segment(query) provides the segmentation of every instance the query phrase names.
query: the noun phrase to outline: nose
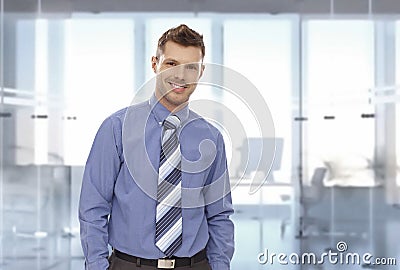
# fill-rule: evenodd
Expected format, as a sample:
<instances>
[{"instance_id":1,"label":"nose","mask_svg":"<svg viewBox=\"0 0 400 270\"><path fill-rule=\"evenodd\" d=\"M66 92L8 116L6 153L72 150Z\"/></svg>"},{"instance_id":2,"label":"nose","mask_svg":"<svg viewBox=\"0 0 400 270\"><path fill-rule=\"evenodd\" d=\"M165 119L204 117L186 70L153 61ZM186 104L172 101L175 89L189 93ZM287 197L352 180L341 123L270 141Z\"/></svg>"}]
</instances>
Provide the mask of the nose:
<instances>
[{"instance_id":1,"label":"nose","mask_svg":"<svg viewBox=\"0 0 400 270\"><path fill-rule=\"evenodd\" d=\"M174 77L177 79L183 80L185 77L185 65L179 65L175 67L174 68Z\"/></svg>"}]
</instances>

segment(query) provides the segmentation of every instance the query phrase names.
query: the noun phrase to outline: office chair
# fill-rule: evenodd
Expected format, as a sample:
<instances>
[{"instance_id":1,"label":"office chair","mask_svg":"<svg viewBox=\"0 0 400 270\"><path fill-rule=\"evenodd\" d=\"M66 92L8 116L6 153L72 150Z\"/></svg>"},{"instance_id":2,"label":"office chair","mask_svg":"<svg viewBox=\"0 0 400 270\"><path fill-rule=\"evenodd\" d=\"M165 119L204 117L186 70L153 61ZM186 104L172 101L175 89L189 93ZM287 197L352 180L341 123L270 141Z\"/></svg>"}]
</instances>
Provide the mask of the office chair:
<instances>
[{"instance_id":1,"label":"office chair","mask_svg":"<svg viewBox=\"0 0 400 270\"><path fill-rule=\"evenodd\" d=\"M304 237L306 231L310 226L315 225L320 225L317 219L309 216L309 210L322 201L325 196L326 192L326 188L324 186L324 179L327 172L327 168L323 167L317 167L314 171L311 180L311 186L304 186L300 187L301 189L300 203L302 214L300 217L300 222L299 237ZM324 230L326 226L322 226L321 230Z\"/></svg>"},{"instance_id":2,"label":"office chair","mask_svg":"<svg viewBox=\"0 0 400 270\"><path fill-rule=\"evenodd\" d=\"M314 218L309 216L309 209L321 202L326 193L326 189L324 186L324 180L327 170L325 167L317 167L314 171L310 182L311 186L300 186L301 191L300 198L300 205L302 213L300 215L300 223L299 234L295 237L300 238L307 237L304 233L307 229L313 225L319 225L318 220ZM287 227L291 221L288 219L284 219L281 224L281 238L283 238ZM290 199L282 197L283 201ZM323 226L323 230L327 230L324 228L327 226Z\"/></svg>"}]
</instances>

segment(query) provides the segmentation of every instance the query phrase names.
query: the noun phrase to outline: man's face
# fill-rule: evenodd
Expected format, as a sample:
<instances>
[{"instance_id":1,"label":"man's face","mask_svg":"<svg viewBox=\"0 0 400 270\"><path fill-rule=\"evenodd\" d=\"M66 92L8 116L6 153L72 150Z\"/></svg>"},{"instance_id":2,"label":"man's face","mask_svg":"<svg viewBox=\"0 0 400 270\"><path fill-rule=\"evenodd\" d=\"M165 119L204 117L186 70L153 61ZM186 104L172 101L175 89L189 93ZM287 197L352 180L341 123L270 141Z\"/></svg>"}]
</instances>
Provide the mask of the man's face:
<instances>
[{"instance_id":1,"label":"man's face","mask_svg":"<svg viewBox=\"0 0 400 270\"><path fill-rule=\"evenodd\" d=\"M202 74L204 67L202 64L202 53L200 48L192 46L186 47L172 41L168 41L165 45L164 51L160 55L158 58L154 57L152 59L152 68L157 75L155 95L165 107L171 111L188 102L190 96L194 91L197 85L197 83Z\"/></svg>"}]
</instances>

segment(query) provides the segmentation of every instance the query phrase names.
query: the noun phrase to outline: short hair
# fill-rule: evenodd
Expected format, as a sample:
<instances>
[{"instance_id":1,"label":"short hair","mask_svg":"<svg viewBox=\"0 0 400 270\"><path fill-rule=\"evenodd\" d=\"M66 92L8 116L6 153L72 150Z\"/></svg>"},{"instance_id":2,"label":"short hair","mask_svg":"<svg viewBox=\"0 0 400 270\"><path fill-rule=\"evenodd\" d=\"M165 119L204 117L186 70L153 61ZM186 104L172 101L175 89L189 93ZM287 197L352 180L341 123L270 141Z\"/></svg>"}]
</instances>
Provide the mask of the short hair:
<instances>
[{"instance_id":1,"label":"short hair","mask_svg":"<svg viewBox=\"0 0 400 270\"><path fill-rule=\"evenodd\" d=\"M157 57L164 51L167 41L172 41L177 43L185 47L192 46L200 48L202 53L202 57L204 58L205 52L205 48L203 39L203 35L201 35L197 32L186 25L182 24L178 26L168 30L162 35L158 41L157 53Z\"/></svg>"}]
</instances>

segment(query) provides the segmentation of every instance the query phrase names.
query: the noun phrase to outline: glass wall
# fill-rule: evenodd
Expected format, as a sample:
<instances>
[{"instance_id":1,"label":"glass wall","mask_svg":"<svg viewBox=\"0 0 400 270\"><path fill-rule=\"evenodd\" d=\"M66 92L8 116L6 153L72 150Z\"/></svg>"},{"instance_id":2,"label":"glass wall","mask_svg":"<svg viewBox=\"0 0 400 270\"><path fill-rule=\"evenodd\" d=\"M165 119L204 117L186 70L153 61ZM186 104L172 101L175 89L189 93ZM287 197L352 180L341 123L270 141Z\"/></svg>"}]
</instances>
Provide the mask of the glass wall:
<instances>
[{"instance_id":1,"label":"glass wall","mask_svg":"<svg viewBox=\"0 0 400 270\"><path fill-rule=\"evenodd\" d=\"M10 118L10 112L6 112L4 106L3 102L4 88L4 31L4 9L3 11L4 0L1 0L0 21L0 100L0 160L0 236L1 242L3 242L4 236L4 217L3 213L4 199L4 189L3 185L4 181L4 153L5 155L4 146L4 137L5 131L4 133L5 118ZM3 248L3 244L0 244L0 263L2 264L4 263Z\"/></svg>"},{"instance_id":2,"label":"glass wall","mask_svg":"<svg viewBox=\"0 0 400 270\"><path fill-rule=\"evenodd\" d=\"M301 216L305 235L310 220L317 220L319 231L314 233L317 237L326 236L329 240L322 244L311 241L304 241L304 249L333 249L337 243L344 240L352 251L373 253L377 255L397 254L397 250L390 250L390 225L399 221L392 216L395 209L385 202L388 177L382 174L382 162L387 163L380 153L391 145L386 142L381 150L376 143L387 137L390 128L377 128L392 117L378 109L380 105L371 101L370 90L388 79L394 68L386 60L393 56L390 52L381 52L388 48L393 32L387 32L390 21L354 19L311 19L303 20L303 49L302 53L303 65L303 109L305 117L303 139L303 169L304 196L303 207L305 214ZM379 222L383 218L385 223ZM324 177L319 176L324 172Z\"/></svg>"},{"instance_id":3,"label":"glass wall","mask_svg":"<svg viewBox=\"0 0 400 270\"><path fill-rule=\"evenodd\" d=\"M22 269L26 268L45 269L61 263L60 269L82 269L82 253L79 242L79 226L77 220L77 204L83 168L93 139L97 129L106 116L119 109L128 105L134 92L134 21L130 18L89 17L77 15L67 18L64 13L49 14L40 12L41 8L46 9L39 1L27 12L15 12L11 1L1 1L3 9L1 13L1 106L0 110L1 144L1 184L1 260L7 269ZM32 267L32 260L36 263Z\"/></svg>"},{"instance_id":4,"label":"glass wall","mask_svg":"<svg viewBox=\"0 0 400 270\"><path fill-rule=\"evenodd\" d=\"M394 164L396 164L396 170L397 196L398 199L400 196L400 192L399 188L400 182L400 142L399 138L400 132L400 52L400 21L397 20L395 26L396 32L395 36L396 46L396 55L395 62L396 60L395 66L396 64L395 80L396 82L392 90L392 94L391 103L395 108L395 116L393 116L395 120L395 129L393 130L394 138L396 138L395 142L396 156L396 160Z\"/></svg>"},{"instance_id":5,"label":"glass wall","mask_svg":"<svg viewBox=\"0 0 400 270\"><path fill-rule=\"evenodd\" d=\"M76 16L63 22L64 36L64 42L63 46L65 54L64 73L64 100L67 113L72 118L76 117L75 121L69 121L64 130L65 164L72 165L84 165L87 157L95 134L102 121L112 113L128 105L133 96L134 90L134 52L135 48L134 29L134 23L132 19L115 17L107 18L100 16ZM85 130L84 134L78 131Z\"/></svg>"},{"instance_id":6,"label":"glass wall","mask_svg":"<svg viewBox=\"0 0 400 270\"><path fill-rule=\"evenodd\" d=\"M60 77L63 52L59 51L59 37L48 33L56 33L58 19L54 19L54 25L45 18L45 14L40 14L38 4L33 2L31 8L20 12L16 11L13 1L1 1L3 8L1 14L1 84L2 88L1 111L1 158L1 203L2 265L7 269L19 269L26 268L43 269L59 262L60 258L69 258L70 244L68 232L70 225L70 171L63 163L60 142L62 111L60 105L61 94Z\"/></svg>"},{"instance_id":7,"label":"glass wall","mask_svg":"<svg viewBox=\"0 0 400 270\"><path fill-rule=\"evenodd\" d=\"M224 20L224 42L223 53L224 65L235 70L243 75L251 81L262 95L272 115L275 132L275 136L279 138L283 138L283 148L278 150L283 151L283 155L279 155L282 160L275 160L280 163L280 169L281 173L273 171L280 176L274 177L276 182L290 182L290 175L292 163L292 149L291 145L292 139L292 89L293 73L295 70L293 63L293 49L296 44L293 38L293 33L296 21L294 17L289 18L271 19L256 19L250 20L246 18ZM240 117L242 123L248 123L246 134L249 137L256 137L260 135L259 130L256 124L250 125L251 121L253 117L238 110L234 112ZM227 100L227 102L234 102L234 100Z\"/></svg>"},{"instance_id":8,"label":"glass wall","mask_svg":"<svg viewBox=\"0 0 400 270\"><path fill-rule=\"evenodd\" d=\"M297 18L292 16L274 18L270 17L255 16L252 20L245 16L236 16L223 21L223 62L225 66L238 72L248 79L256 88L272 116L275 139L275 155L274 164L269 168L268 164L260 164L258 171L247 177L253 177L255 173L266 173L271 169L267 178L266 186L261 188L257 194L249 195L251 181L241 180L241 184L233 190L234 198L238 204L262 204L283 205L287 203L281 198L292 194L292 156L293 152L292 143L293 133L292 129L293 101L292 92L294 73L296 74L294 49L297 44L293 37L296 28ZM256 151L256 145L250 145L262 136L258 120L259 115L254 115L250 104L244 105L242 101L231 95L225 95L224 100L229 106L245 127L246 134L242 141L242 145L233 150L232 155L241 157L239 164L231 163L231 178L240 177L240 166L246 158L245 151L248 137L250 155L256 155L251 151ZM266 151L274 150L263 144L262 149ZM245 91L251 91L251 87ZM249 168L253 165L249 163Z\"/></svg>"},{"instance_id":9,"label":"glass wall","mask_svg":"<svg viewBox=\"0 0 400 270\"><path fill-rule=\"evenodd\" d=\"M306 144L307 180L311 176L315 168L321 166L328 166L331 170L329 184L338 184L348 186L363 186L374 185L375 181L372 165L374 154L375 131L374 126L374 106L369 103L369 90L374 84L374 26L372 21L344 20L309 20L304 23L305 43L305 93L304 106L308 119L306 125L307 129ZM359 169L365 169L362 173Z\"/></svg>"},{"instance_id":10,"label":"glass wall","mask_svg":"<svg viewBox=\"0 0 400 270\"><path fill-rule=\"evenodd\" d=\"M205 63L221 64L238 72L255 85L272 115L276 138L280 140L274 165L267 182L255 194L249 194L248 182L235 186L233 193L238 246L232 269L241 269L254 262L267 243L273 252L333 248L340 237L348 241L354 251L372 251L393 256L398 249L389 250L390 240L398 226L397 210L387 203L383 189L386 179L377 170L376 141L389 133L400 134L400 110L398 104L392 116L397 124L391 129L380 130L378 123L383 121L377 110L377 105L370 102L370 89L376 86L377 77L386 75L377 67L380 57L378 44L389 36L381 35L377 22L384 24L388 22L372 19L336 19L301 17L294 15L267 16L250 14L134 13L45 13L47 2L39 1L22 12L16 11L11 0L0 0L0 151L0 266L6 269L82 269L82 254L79 241L79 225L77 219L77 206L83 169L95 132L106 116L130 104L140 87L153 76L150 60L156 49L157 40L162 32L183 22L204 34L206 49ZM216 101L230 108L246 128L246 136L257 138L260 134L252 115L242 108L237 99L205 90L194 97ZM238 160L242 150L227 143L228 160ZM229 163L232 179L238 176L238 163ZM213 116L223 124L226 120L216 109ZM396 82L400 80L399 58L397 53ZM398 52L400 32L397 24L396 34ZM397 168L400 152L396 138ZM247 231L255 232L250 238ZM301 227L294 226L298 220Z\"/></svg>"}]
</instances>

